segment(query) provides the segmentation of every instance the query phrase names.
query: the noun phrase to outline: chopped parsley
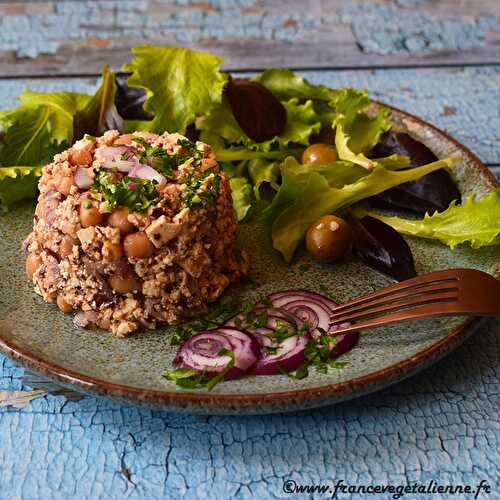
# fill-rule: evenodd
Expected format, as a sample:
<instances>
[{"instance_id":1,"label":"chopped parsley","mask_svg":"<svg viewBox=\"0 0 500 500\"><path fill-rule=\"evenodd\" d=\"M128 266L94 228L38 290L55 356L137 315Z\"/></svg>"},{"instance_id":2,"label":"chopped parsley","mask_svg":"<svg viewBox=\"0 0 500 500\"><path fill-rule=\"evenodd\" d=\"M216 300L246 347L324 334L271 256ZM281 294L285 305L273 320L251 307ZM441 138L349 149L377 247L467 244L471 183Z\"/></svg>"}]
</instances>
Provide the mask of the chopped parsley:
<instances>
[{"instance_id":1,"label":"chopped parsley","mask_svg":"<svg viewBox=\"0 0 500 500\"><path fill-rule=\"evenodd\" d=\"M227 320L237 313L237 306L235 300L230 296L223 296L209 314L203 318L195 322L185 326L179 326L174 330L174 334L170 337L170 345L175 346L180 345L192 335L198 332L208 330L213 330L217 328Z\"/></svg>"},{"instance_id":2,"label":"chopped parsley","mask_svg":"<svg viewBox=\"0 0 500 500\"><path fill-rule=\"evenodd\" d=\"M180 387L190 389L206 387L210 391L220 382L221 382L232 367L234 367L235 361L235 356L233 351L223 348L218 353L219 356L229 356L230 360L226 365L222 371L214 375L211 373L204 372L200 373L190 368L178 368L172 371L168 371L163 374L163 377L174 382Z\"/></svg>"},{"instance_id":3,"label":"chopped parsley","mask_svg":"<svg viewBox=\"0 0 500 500\"><path fill-rule=\"evenodd\" d=\"M330 359L332 343L334 346L338 339L334 336L330 336L324 329L320 329L320 336L318 340L314 339L311 339L306 346L304 353L307 360L294 371L296 372L288 372L281 368L279 368L280 372L294 379L299 380L308 376L310 367L314 366L317 372L324 374L328 372L328 368L339 369L343 368L348 364L346 363Z\"/></svg>"},{"instance_id":4,"label":"chopped parsley","mask_svg":"<svg viewBox=\"0 0 500 500\"><path fill-rule=\"evenodd\" d=\"M151 166L168 178L172 178L174 170L188 161L197 161L203 159L203 153L197 149L196 145L187 139L178 139L177 144L183 148L178 153L171 155L161 147L154 147L147 142L143 137L132 137L133 141L143 146L144 151L137 154L140 162Z\"/></svg>"},{"instance_id":5,"label":"chopped parsley","mask_svg":"<svg viewBox=\"0 0 500 500\"><path fill-rule=\"evenodd\" d=\"M107 205L107 209L111 211L118 205L125 206L132 212L142 212L155 203L160 196L156 189L156 185L153 181L125 176L117 181L114 181L107 171L100 169L95 169L94 178L92 190L102 195ZM129 188L131 183L134 185L134 189Z\"/></svg>"},{"instance_id":6,"label":"chopped parsley","mask_svg":"<svg viewBox=\"0 0 500 500\"><path fill-rule=\"evenodd\" d=\"M187 207L192 208L203 206L205 202L213 203L216 199L219 191L220 181L220 176L215 174L212 178L210 183L205 190L199 190L205 185L205 181L210 172L205 172L204 177L196 177L190 172L186 179L186 188L183 197Z\"/></svg>"}]
</instances>

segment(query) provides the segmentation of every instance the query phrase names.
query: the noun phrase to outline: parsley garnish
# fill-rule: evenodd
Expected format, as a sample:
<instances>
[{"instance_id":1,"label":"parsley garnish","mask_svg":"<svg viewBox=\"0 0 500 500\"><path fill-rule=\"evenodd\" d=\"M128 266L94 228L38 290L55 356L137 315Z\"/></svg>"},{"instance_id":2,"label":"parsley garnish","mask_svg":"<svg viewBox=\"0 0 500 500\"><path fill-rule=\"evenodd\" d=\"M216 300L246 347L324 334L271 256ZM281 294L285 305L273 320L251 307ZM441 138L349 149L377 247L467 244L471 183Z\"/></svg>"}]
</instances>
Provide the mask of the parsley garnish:
<instances>
[{"instance_id":1,"label":"parsley garnish","mask_svg":"<svg viewBox=\"0 0 500 500\"><path fill-rule=\"evenodd\" d=\"M329 368L340 369L346 366L347 363L330 359L331 347L339 340L334 336L329 335L324 329L319 329L320 333L319 339L311 339L306 346L304 353L307 360L294 371L296 372L288 372L278 366L278 368L281 373L285 374L291 378L298 380L302 379L308 376L310 367L314 366L317 372L320 373L326 374Z\"/></svg>"},{"instance_id":2,"label":"parsley garnish","mask_svg":"<svg viewBox=\"0 0 500 500\"><path fill-rule=\"evenodd\" d=\"M127 206L131 212L141 212L145 210L155 202L159 198L159 194L156 189L156 185L153 181L143 179L133 178L126 176L115 182L110 177L106 171L101 169L96 169L94 174L93 191L102 194L107 205L108 210L111 210L118 205ZM130 189L129 183L134 183L135 189Z\"/></svg>"},{"instance_id":3,"label":"parsley garnish","mask_svg":"<svg viewBox=\"0 0 500 500\"><path fill-rule=\"evenodd\" d=\"M168 178L173 177L173 171L179 166L187 162L188 160L197 161L202 159L203 153L196 148L196 145L187 139L178 139L177 144L183 148L178 153L171 155L161 147L154 147L147 142L143 137L132 137L133 141L143 146L144 151L138 154L139 162L148 164L160 172Z\"/></svg>"},{"instance_id":4,"label":"parsley garnish","mask_svg":"<svg viewBox=\"0 0 500 500\"><path fill-rule=\"evenodd\" d=\"M184 200L187 207L194 208L202 206L204 201L209 202L214 202L219 192L220 176L216 175L213 176L211 182L205 190L200 190L205 182L208 172L206 172L204 177L196 177L190 172L186 179L186 189L184 193Z\"/></svg>"},{"instance_id":5,"label":"parsley garnish","mask_svg":"<svg viewBox=\"0 0 500 500\"><path fill-rule=\"evenodd\" d=\"M175 382L178 386L191 389L205 387L210 391L220 382L221 382L232 367L234 367L235 361L235 356L233 351L223 348L218 353L219 356L229 356L230 360L226 365L223 370L215 375L204 372L200 373L190 368L178 368L172 371L167 371L162 375L167 379Z\"/></svg>"},{"instance_id":6,"label":"parsley garnish","mask_svg":"<svg viewBox=\"0 0 500 500\"><path fill-rule=\"evenodd\" d=\"M205 317L195 322L185 326L179 326L175 329L174 333L170 338L170 344L175 346L181 344L194 333L206 330L213 330L217 328L227 320L237 313L237 307L234 299L230 296L223 296L209 314Z\"/></svg>"}]
</instances>

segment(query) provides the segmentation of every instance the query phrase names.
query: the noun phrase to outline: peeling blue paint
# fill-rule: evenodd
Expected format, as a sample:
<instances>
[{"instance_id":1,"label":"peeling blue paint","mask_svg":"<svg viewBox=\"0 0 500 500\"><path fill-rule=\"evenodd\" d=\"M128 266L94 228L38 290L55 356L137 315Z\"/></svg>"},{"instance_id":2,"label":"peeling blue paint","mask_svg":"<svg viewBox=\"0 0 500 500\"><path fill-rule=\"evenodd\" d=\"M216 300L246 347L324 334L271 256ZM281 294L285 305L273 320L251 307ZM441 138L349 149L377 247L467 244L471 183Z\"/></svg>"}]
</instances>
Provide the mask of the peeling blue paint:
<instances>
[{"instance_id":1,"label":"peeling blue paint","mask_svg":"<svg viewBox=\"0 0 500 500\"><path fill-rule=\"evenodd\" d=\"M500 30L500 20L494 16L482 16L477 19L449 20L434 19L427 15L416 12L409 12L394 5L382 5L366 4L361 9L359 5L344 8L339 13L339 17L342 22L351 23L353 32L363 51L382 55L402 53L423 54L441 50L465 50L484 46L487 33L494 30Z\"/></svg>"},{"instance_id":2,"label":"peeling blue paint","mask_svg":"<svg viewBox=\"0 0 500 500\"><path fill-rule=\"evenodd\" d=\"M353 33L362 50L369 53L384 54L407 53L427 53L438 50L459 50L482 47L488 31L500 29L500 20L493 16L484 16L477 19L451 20L439 20L417 12L408 12L407 7L414 6L429 0L396 0L391 4L354 4L343 8L337 13L326 10L319 16L313 12L298 13L290 12L279 14L261 8L257 14L247 8L258 6L257 0L213 0L203 3L191 0L178 0L174 2L157 2L160 12L150 13L151 2L146 0L134 1L101 0L78 2L67 1L53 3L53 13L6 15L0 21L0 47L4 50L12 50L20 57L35 57L40 54L55 54L63 42L93 37L114 42L127 36L146 40L163 38L181 43L193 43L206 39L226 40L237 39L260 39L290 42L314 37L319 29L334 25L339 22L351 23ZM162 12L161 7L171 6Z\"/></svg>"}]
</instances>

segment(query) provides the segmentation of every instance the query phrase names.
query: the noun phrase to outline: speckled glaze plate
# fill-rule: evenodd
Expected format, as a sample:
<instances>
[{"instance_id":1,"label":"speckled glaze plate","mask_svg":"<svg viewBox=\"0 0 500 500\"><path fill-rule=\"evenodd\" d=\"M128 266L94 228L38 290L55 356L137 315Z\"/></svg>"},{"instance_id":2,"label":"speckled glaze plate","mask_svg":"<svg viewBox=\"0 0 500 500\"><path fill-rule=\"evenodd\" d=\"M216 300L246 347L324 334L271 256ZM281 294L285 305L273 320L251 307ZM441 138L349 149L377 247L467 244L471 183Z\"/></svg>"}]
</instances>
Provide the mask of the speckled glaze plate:
<instances>
[{"instance_id":1,"label":"speckled glaze plate","mask_svg":"<svg viewBox=\"0 0 500 500\"><path fill-rule=\"evenodd\" d=\"M364 331L358 346L342 358L348 365L321 375L312 371L306 379L295 381L284 376L252 377L218 384L213 391L183 391L161 376L170 366L176 350L168 342L169 328L137 334L127 339L114 338L108 332L76 329L71 317L61 314L56 307L42 302L26 279L21 243L29 232L32 222L33 204L29 203L0 218L0 350L23 365L63 385L85 393L168 410L204 414L260 414L310 408L334 403L378 390L416 373L450 352L468 337L480 320L464 317L424 320ZM383 287L390 282L387 278L354 259L333 265L322 265L311 262L304 253L290 266L286 266L273 251L262 228L242 224L240 234L243 246L252 257L253 267L251 274L254 282L235 286L228 292L246 300L254 301L260 294L292 288L303 288L319 291L325 286L339 303L358 295ZM462 159L452 171L463 195L484 194L497 186L496 180L472 153L441 131L411 115L392 108L393 121L397 129L405 130L428 146L440 157L458 153ZM480 269L498 277L500 273L498 248L475 250L465 247L452 251L437 242L408 238L419 274L454 267L467 267Z\"/></svg>"}]
</instances>

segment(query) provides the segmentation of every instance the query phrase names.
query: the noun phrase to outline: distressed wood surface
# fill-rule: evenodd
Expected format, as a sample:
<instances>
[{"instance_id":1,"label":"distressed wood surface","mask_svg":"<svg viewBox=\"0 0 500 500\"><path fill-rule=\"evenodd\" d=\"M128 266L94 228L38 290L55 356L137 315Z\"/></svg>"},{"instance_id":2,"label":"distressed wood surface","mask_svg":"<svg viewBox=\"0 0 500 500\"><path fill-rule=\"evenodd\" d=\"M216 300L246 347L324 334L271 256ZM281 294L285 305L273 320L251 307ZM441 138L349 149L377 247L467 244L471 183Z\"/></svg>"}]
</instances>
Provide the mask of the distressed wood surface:
<instances>
[{"instance_id":1,"label":"distressed wood surface","mask_svg":"<svg viewBox=\"0 0 500 500\"><path fill-rule=\"evenodd\" d=\"M88 397L76 402L59 395L43 395L55 390L0 355L0 398L15 391L19 408L0 407L0 500L131 499L308 498L308 494L286 494L282 487L288 478L302 485L334 485L339 479L350 485L402 485L434 480L443 485L476 485L484 479L492 491L477 498L500 498L500 320L489 320L457 351L423 373L382 392L336 406L308 412L264 417L190 417L146 410ZM351 85L367 88L373 97L416 114L447 131L477 154L500 177L500 2L496 0L336 0L186 0L168 1L150 0L46 1L0 1L0 109L15 106L15 96L25 87L48 91L62 90L93 91L96 78L49 78L58 75L97 75L102 64L112 62L115 69L130 58L129 47L142 43L187 45L225 55L225 68L250 69L274 66L301 68L355 67L357 71L304 71L306 78L333 86ZM394 66L441 66L430 69L358 69L364 66L372 68ZM485 67L447 67L443 66L491 64ZM14 78L36 74L45 78ZM424 495L403 498L432 498Z\"/></svg>"},{"instance_id":2,"label":"distressed wood surface","mask_svg":"<svg viewBox=\"0 0 500 500\"><path fill-rule=\"evenodd\" d=\"M252 69L273 66L285 66L295 68L405 66L500 63L500 2L493 0L458 1L450 0L210 0L201 2L196 0L163 1L159 0L29 1L0 2L0 76L24 75L97 74L103 64L111 62L116 69L129 59L131 47L145 43L188 46L217 53L225 57L225 67L231 69Z\"/></svg>"}]
</instances>

